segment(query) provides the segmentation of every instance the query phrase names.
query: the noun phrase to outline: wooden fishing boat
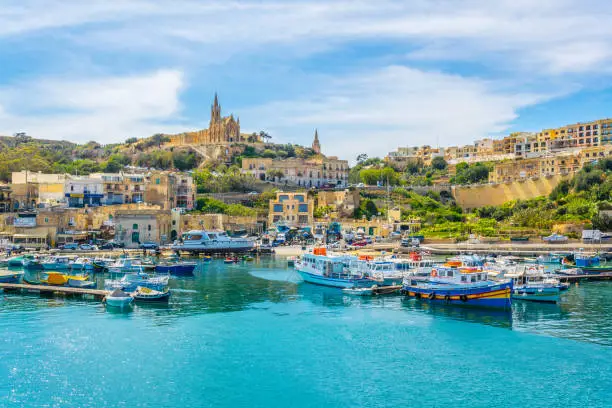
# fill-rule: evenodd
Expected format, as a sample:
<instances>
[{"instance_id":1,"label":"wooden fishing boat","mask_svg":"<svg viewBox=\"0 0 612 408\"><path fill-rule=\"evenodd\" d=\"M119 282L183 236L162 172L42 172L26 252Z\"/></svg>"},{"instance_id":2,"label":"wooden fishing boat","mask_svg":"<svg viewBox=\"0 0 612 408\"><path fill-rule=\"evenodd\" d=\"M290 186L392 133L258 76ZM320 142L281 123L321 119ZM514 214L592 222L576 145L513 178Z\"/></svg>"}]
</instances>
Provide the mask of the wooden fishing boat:
<instances>
[{"instance_id":1,"label":"wooden fishing boat","mask_svg":"<svg viewBox=\"0 0 612 408\"><path fill-rule=\"evenodd\" d=\"M106 305L112 307L123 308L127 307L133 302L134 298L127 293L119 289L115 289L106 296L105 299Z\"/></svg>"},{"instance_id":2,"label":"wooden fishing boat","mask_svg":"<svg viewBox=\"0 0 612 408\"><path fill-rule=\"evenodd\" d=\"M163 291L159 291L144 287L138 287L132 296L136 302L168 302L170 297L170 292L167 288Z\"/></svg>"}]
</instances>

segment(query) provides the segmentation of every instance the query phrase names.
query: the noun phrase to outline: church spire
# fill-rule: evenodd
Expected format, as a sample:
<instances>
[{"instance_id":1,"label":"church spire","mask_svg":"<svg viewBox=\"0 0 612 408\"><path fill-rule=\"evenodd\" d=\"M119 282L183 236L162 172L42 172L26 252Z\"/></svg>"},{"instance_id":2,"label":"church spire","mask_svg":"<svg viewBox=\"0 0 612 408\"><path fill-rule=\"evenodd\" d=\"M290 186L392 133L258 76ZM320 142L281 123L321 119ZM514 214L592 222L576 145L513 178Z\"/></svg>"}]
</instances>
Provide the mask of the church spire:
<instances>
[{"instance_id":1,"label":"church spire","mask_svg":"<svg viewBox=\"0 0 612 408\"><path fill-rule=\"evenodd\" d=\"M321 152L321 148L318 135L318 131L316 128L315 131L314 140L312 144L312 149L313 149L315 153L320 154Z\"/></svg>"},{"instance_id":2,"label":"church spire","mask_svg":"<svg viewBox=\"0 0 612 408\"><path fill-rule=\"evenodd\" d=\"M220 122L221 116L221 108L218 101L218 96L216 92L215 93L214 100L213 104L211 108L211 124Z\"/></svg>"}]
</instances>

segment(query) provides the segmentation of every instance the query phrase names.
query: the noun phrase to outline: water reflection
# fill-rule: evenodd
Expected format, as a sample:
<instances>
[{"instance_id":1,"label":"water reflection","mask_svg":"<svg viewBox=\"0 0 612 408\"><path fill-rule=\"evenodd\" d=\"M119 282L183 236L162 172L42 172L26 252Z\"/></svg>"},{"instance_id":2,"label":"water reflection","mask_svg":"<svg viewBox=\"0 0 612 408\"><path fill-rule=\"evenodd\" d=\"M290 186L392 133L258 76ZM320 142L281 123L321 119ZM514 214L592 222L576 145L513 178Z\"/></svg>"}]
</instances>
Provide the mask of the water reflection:
<instances>
[{"instance_id":1,"label":"water reflection","mask_svg":"<svg viewBox=\"0 0 612 408\"><path fill-rule=\"evenodd\" d=\"M292 268L288 268L284 259L261 257L250 263L241 263L234 265L225 265L222 260L198 263L194 277L171 278L169 286L172 294L168 304L135 304L130 313L107 310L101 303L90 298L77 296L41 296L37 293L12 294L8 292L4 293L0 305L0 314L53 308L68 307L83 309L93 309L102 316L128 316L132 318L144 318L152 325L169 325L181 317L197 314L231 312L257 308L267 309L269 305L305 301L321 307L315 313L341 313L343 308L384 308L488 325L492 326L612 345L612 282L591 282L573 286L563 296L560 305L515 301L511 311L456 307L443 304L433 304L399 296L381 297L354 297L343 294L341 290L302 283ZM40 271L24 271L27 281L40 280ZM98 289L103 288L105 279L110 278L108 274L95 274Z\"/></svg>"}]
</instances>

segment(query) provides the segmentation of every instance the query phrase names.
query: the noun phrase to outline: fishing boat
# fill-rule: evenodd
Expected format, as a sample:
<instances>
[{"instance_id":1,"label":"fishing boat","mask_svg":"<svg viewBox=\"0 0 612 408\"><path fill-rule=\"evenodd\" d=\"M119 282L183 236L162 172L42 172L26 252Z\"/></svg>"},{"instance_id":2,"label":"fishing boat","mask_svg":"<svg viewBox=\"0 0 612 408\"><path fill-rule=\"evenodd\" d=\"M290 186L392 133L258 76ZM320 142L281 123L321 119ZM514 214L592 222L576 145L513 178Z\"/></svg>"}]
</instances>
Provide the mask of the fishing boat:
<instances>
[{"instance_id":1,"label":"fishing boat","mask_svg":"<svg viewBox=\"0 0 612 408\"><path fill-rule=\"evenodd\" d=\"M536 262L540 264L559 264L561 263L563 258L564 258L561 254L549 253L545 255L541 255L536 258Z\"/></svg>"},{"instance_id":2,"label":"fishing boat","mask_svg":"<svg viewBox=\"0 0 612 408\"><path fill-rule=\"evenodd\" d=\"M0 283L19 283L23 277L24 273L20 271L0 271Z\"/></svg>"},{"instance_id":3,"label":"fishing boat","mask_svg":"<svg viewBox=\"0 0 612 408\"><path fill-rule=\"evenodd\" d=\"M144 272L146 268L141 259L137 258L119 258L114 262L107 267L108 271L112 273L119 273L117 274L125 273L129 273Z\"/></svg>"},{"instance_id":4,"label":"fishing boat","mask_svg":"<svg viewBox=\"0 0 612 408\"><path fill-rule=\"evenodd\" d=\"M597 254L591 253L580 252L575 254L574 253L574 258L575 266L579 268L588 268L600 265L600 258Z\"/></svg>"},{"instance_id":5,"label":"fishing boat","mask_svg":"<svg viewBox=\"0 0 612 408\"><path fill-rule=\"evenodd\" d=\"M115 289L108 294L105 298L106 305L109 306L123 308L129 306L133 302L134 298L127 293L119 289Z\"/></svg>"},{"instance_id":6,"label":"fishing boat","mask_svg":"<svg viewBox=\"0 0 612 408\"><path fill-rule=\"evenodd\" d=\"M354 275L348 267L349 262L357 258L345 255L327 255L326 248L315 248L312 253L305 254L300 260L295 263L295 269L305 282L315 284L326 286L342 288L363 287L370 286L374 283L372 280L360 275Z\"/></svg>"},{"instance_id":7,"label":"fishing boat","mask_svg":"<svg viewBox=\"0 0 612 408\"><path fill-rule=\"evenodd\" d=\"M96 286L96 282L94 281L89 280L89 275L67 275L68 279L67 285L71 287L84 288L95 288Z\"/></svg>"},{"instance_id":8,"label":"fishing boat","mask_svg":"<svg viewBox=\"0 0 612 408\"><path fill-rule=\"evenodd\" d=\"M390 260L365 258L361 256L356 260L351 260L348 265L348 268L351 273L356 276L362 276L373 281L372 283L376 283L382 285L393 285L401 282L406 272L398 269L395 262Z\"/></svg>"},{"instance_id":9,"label":"fishing boat","mask_svg":"<svg viewBox=\"0 0 612 408\"><path fill-rule=\"evenodd\" d=\"M89 258L83 257L79 257L70 263L71 270L76 271L92 271L94 270L94 266L92 260Z\"/></svg>"},{"instance_id":10,"label":"fishing boat","mask_svg":"<svg viewBox=\"0 0 612 408\"><path fill-rule=\"evenodd\" d=\"M612 272L612 264L600 264L600 265L581 267L580 269L587 275L599 274L608 272Z\"/></svg>"},{"instance_id":11,"label":"fishing boat","mask_svg":"<svg viewBox=\"0 0 612 408\"><path fill-rule=\"evenodd\" d=\"M177 252L188 252L193 254L202 253L210 254L217 253L234 253L247 252L254 248L254 242L244 238L235 238L229 237L224 231L195 230L191 230L181 236L181 239L171 246L171 249Z\"/></svg>"},{"instance_id":12,"label":"fishing boat","mask_svg":"<svg viewBox=\"0 0 612 408\"><path fill-rule=\"evenodd\" d=\"M44 270L56 270L54 271L63 270L70 270L71 261L68 256L51 256L41 262L41 265Z\"/></svg>"},{"instance_id":13,"label":"fishing boat","mask_svg":"<svg viewBox=\"0 0 612 408\"><path fill-rule=\"evenodd\" d=\"M170 292L167 288L163 291L154 290L146 287L137 287L136 291L132 295L136 302L168 302L170 297Z\"/></svg>"},{"instance_id":14,"label":"fishing boat","mask_svg":"<svg viewBox=\"0 0 612 408\"><path fill-rule=\"evenodd\" d=\"M121 279L113 280L105 280L104 285L106 290L121 289L128 292L134 292L139 286L161 291L165 290L167 288L169 280L169 275L161 276L149 276L148 274L139 272L140 273L133 273L125 274Z\"/></svg>"},{"instance_id":15,"label":"fishing boat","mask_svg":"<svg viewBox=\"0 0 612 408\"><path fill-rule=\"evenodd\" d=\"M513 284L512 299L537 302L555 303L560 300L560 295L563 285L556 279L543 272L543 269L532 267L523 267L523 269L504 274L504 279L511 279Z\"/></svg>"},{"instance_id":16,"label":"fishing boat","mask_svg":"<svg viewBox=\"0 0 612 408\"><path fill-rule=\"evenodd\" d=\"M165 260L156 265L155 270L156 274L169 274L175 276L193 276L193 273L198 263L192 262L181 261L170 259L169 260Z\"/></svg>"},{"instance_id":17,"label":"fishing boat","mask_svg":"<svg viewBox=\"0 0 612 408\"><path fill-rule=\"evenodd\" d=\"M34 270L42 269L41 259L38 256L29 254L28 255L24 255L22 260L22 264L25 269Z\"/></svg>"},{"instance_id":18,"label":"fishing boat","mask_svg":"<svg viewBox=\"0 0 612 408\"><path fill-rule=\"evenodd\" d=\"M25 258L21 255L17 255L19 256L14 256L7 259L7 266L10 267L23 267L23 258Z\"/></svg>"},{"instance_id":19,"label":"fishing boat","mask_svg":"<svg viewBox=\"0 0 612 408\"><path fill-rule=\"evenodd\" d=\"M433 269L430 278L425 281L408 277L404 279L402 290L407 296L428 301L442 302L453 305L502 308L510 308L511 302L512 280L501 282L489 280L486 272L476 267L460 267L448 263L443 266Z\"/></svg>"},{"instance_id":20,"label":"fishing boat","mask_svg":"<svg viewBox=\"0 0 612 408\"><path fill-rule=\"evenodd\" d=\"M104 270L108 268L109 266L115 262L115 259L111 258L99 257L97 257L92 260L92 264L95 270Z\"/></svg>"},{"instance_id":21,"label":"fishing boat","mask_svg":"<svg viewBox=\"0 0 612 408\"><path fill-rule=\"evenodd\" d=\"M61 272L50 271L52 272L45 272L45 277L39 280L41 284L53 286L64 286L68 283L69 277Z\"/></svg>"}]
</instances>

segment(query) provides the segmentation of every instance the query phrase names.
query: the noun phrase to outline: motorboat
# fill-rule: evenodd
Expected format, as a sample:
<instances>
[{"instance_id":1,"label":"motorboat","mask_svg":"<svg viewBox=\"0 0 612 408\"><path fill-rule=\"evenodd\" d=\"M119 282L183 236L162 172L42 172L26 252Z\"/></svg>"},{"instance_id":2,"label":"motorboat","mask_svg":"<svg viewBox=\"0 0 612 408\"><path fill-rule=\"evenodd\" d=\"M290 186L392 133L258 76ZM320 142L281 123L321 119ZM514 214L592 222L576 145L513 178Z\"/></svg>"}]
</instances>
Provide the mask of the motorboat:
<instances>
[{"instance_id":1,"label":"motorboat","mask_svg":"<svg viewBox=\"0 0 612 408\"><path fill-rule=\"evenodd\" d=\"M313 253L304 254L301 259L295 263L295 269L305 282L319 285L343 288L362 287L371 286L374 282L366 276L355 274L348 267L349 263L357 258L353 256L343 255L328 255L325 248L314 248Z\"/></svg>"},{"instance_id":2,"label":"motorboat","mask_svg":"<svg viewBox=\"0 0 612 408\"><path fill-rule=\"evenodd\" d=\"M40 256L28 254L24 255L22 260L22 264L25 269L33 270L42 269L41 260L39 257Z\"/></svg>"},{"instance_id":3,"label":"motorboat","mask_svg":"<svg viewBox=\"0 0 612 408\"><path fill-rule=\"evenodd\" d=\"M145 267L141 259L137 258L119 258L114 262L107 267L108 271L112 273L128 273L145 272Z\"/></svg>"},{"instance_id":4,"label":"motorboat","mask_svg":"<svg viewBox=\"0 0 612 408\"><path fill-rule=\"evenodd\" d=\"M188 252L192 254L203 253L207 254L218 253L237 253L251 251L254 247L254 242L244 238L233 238L228 236L226 232L220 231L198 230L191 230L181 236L181 240L171 245L171 249L177 252Z\"/></svg>"},{"instance_id":5,"label":"motorboat","mask_svg":"<svg viewBox=\"0 0 612 408\"><path fill-rule=\"evenodd\" d=\"M114 258L97 257L92 260L92 264L94 268L95 269L100 270L104 270L108 268L109 266L115 262Z\"/></svg>"},{"instance_id":6,"label":"motorboat","mask_svg":"<svg viewBox=\"0 0 612 408\"><path fill-rule=\"evenodd\" d=\"M47 285L56 286L65 286L68 282L69 276L64 274L60 272L50 271L52 272L45 272L44 275L46 276L40 279L40 283Z\"/></svg>"},{"instance_id":7,"label":"motorboat","mask_svg":"<svg viewBox=\"0 0 612 408\"><path fill-rule=\"evenodd\" d=\"M528 267L524 267L520 270L504 274L505 279L512 279L513 284L512 299L538 302L555 303L560 300L560 294L564 285L557 279L545 273L543 268L537 268L532 266Z\"/></svg>"},{"instance_id":8,"label":"motorboat","mask_svg":"<svg viewBox=\"0 0 612 408\"><path fill-rule=\"evenodd\" d=\"M123 308L127 307L133 302L134 298L127 293L120 289L114 289L113 291L106 295L105 299L106 305L114 307Z\"/></svg>"},{"instance_id":9,"label":"motorboat","mask_svg":"<svg viewBox=\"0 0 612 408\"><path fill-rule=\"evenodd\" d=\"M543 238L542 239L547 242L550 243L561 243L566 242L568 241L568 237L560 234L554 233L550 235Z\"/></svg>"},{"instance_id":10,"label":"motorboat","mask_svg":"<svg viewBox=\"0 0 612 408\"><path fill-rule=\"evenodd\" d=\"M139 272L140 273L129 273L124 275L121 279L113 280L106 280L104 284L106 290L110 290L118 288L128 292L134 292L139 286L161 291L165 290L167 288L170 276L169 275L161 276L149 276L148 274Z\"/></svg>"},{"instance_id":11,"label":"motorboat","mask_svg":"<svg viewBox=\"0 0 612 408\"><path fill-rule=\"evenodd\" d=\"M76 271L93 271L94 267L93 263L91 259L86 257L79 257L70 263L71 269L71 270Z\"/></svg>"},{"instance_id":12,"label":"motorboat","mask_svg":"<svg viewBox=\"0 0 612 408\"><path fill-rule=\"evenodd\" d=\"M170 291L166 288L165 290L161 291L156 290L145 287L140 287L140 285L132 295L136 302L168 302L170 297Z\"/></svg>"},{"instance_id":13,"label":"motorboat","mask_svg":"<svg viewBox=\"0 0 612 408\"><path fill-rule=\"evenodd\" d=\"M67 256L51 256L41 261L41 265L44 270L56 270L54 271L63 270L67 270L71 269L71 259Z\"/></svg>"},{"instance_id":14,"label":"motorboat","mask_svg":"<svg viewBox=\"0 0 612 408\"><path fill-rule=\"evenodd\" d=\"M182 261L170 259L171 260L165 260L156 265L155 270L156 274L162 275L163 274L169 274L175 276L193 276L194 271L197 266L197 262L192 262Z\"/></svg>"},{"instance_id":15,"label":"motorboat","mask_svg":"<svg viewBox=\"0 0 612 408\"><path fill-rule=\"evenodd\" d=\"M10 257L7 259L7 266L10 267L23 267L23 262L24 256L20 255L16 256Z\"/></svg>"},{"instance_id":16,"label":"motorboat","mask_svg":"<svg viewBox=\"0 0 612 408\"><path fill-rule=\"evenodd\" d=\"M503 281L494 281L489 279L486 272L477 267L456 266L450 262L443 266L432 269L430 277L426 280L417 279L405 276L402 289L403 293L410 297L432 302L440 302L451 305L500 308L508 309L511 305L511 293L513 284L511 280Z\"/></svg>"},{"instance_id":17,"label":"motorboat","mask_svg":"<svg viewBox=\"0 0 612 408\"><path fill-rule=\"evenodd\" d=\"M0 283L19 283L21 280L24 274L22 271L0 271Z\"/></svg>"},{"instance_id":18,"label":"motorboat","mask_svg":"<svg viewBox=\"0 0 612 408\"><path fill-rule=\"evenodd\" d=\"M539 255L536 259L537 263L542 264L561 264L562 261L564 257L561 254L549 253L545 255Z\"/></svg>"},{"instance_id":19,"label":"motorboat","mask_svg":"<svg viewBox=\"0 0 612 408\"><path fill-rule=\"evenodd\" d=\"M84 288L95 288L96 286L96 282L94 281L89 280L89 275L67 275L68 279L67 285L71 287Z\"/></svg>"}]
</instances>

